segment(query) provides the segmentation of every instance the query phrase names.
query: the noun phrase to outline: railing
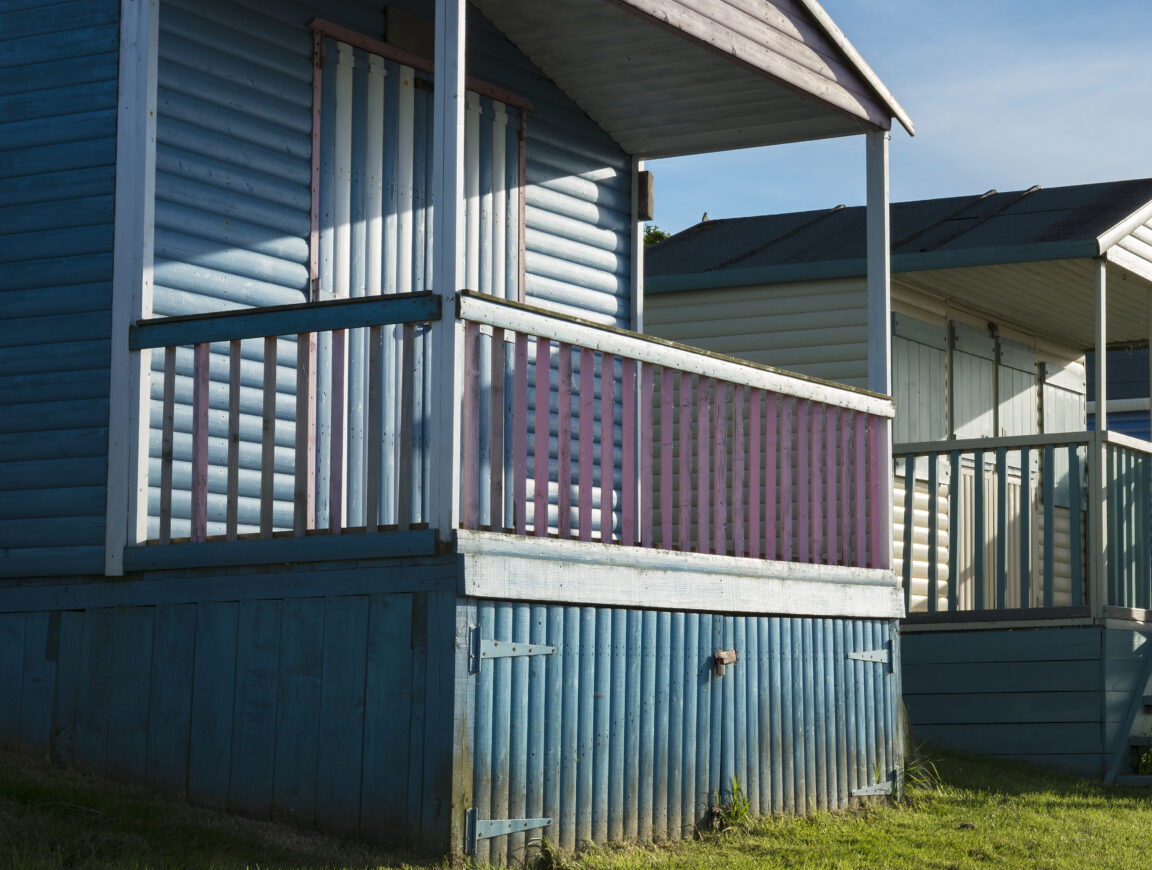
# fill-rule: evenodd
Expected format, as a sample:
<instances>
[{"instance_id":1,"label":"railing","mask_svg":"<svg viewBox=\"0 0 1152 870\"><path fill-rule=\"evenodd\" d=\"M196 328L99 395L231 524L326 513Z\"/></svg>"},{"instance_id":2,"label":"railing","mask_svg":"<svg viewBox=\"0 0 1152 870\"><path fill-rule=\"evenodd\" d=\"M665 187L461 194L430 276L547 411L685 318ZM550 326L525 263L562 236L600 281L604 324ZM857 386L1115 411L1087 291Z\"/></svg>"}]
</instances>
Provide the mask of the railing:
<instances>
[{"instance_id":1,"label":"railing","mask_svg":"<svg viewBox=\"0 0 1152 870\"><path fill-rule=\"evenodd\" d=\"M892 407L886 399L791 376L676 345L488 298L462 296L459 315L466 321L463 426L462 526L531 535L808 563L888 567L887 417Z\"/></svg>"},{"instance_id":2,"label":"railing","mask_svg":"<svg viewBox=\"0 0 1152 870\"><path fill-rule=\"evenodd\" d=\"M894 567L903 582L907 612L1003 611L1111 606L1147 608L1150 598L1149 513L1150 444L1113 433L1080 432L1006 438L905 444L894 446Z\"/></svg>"}]
</instances>

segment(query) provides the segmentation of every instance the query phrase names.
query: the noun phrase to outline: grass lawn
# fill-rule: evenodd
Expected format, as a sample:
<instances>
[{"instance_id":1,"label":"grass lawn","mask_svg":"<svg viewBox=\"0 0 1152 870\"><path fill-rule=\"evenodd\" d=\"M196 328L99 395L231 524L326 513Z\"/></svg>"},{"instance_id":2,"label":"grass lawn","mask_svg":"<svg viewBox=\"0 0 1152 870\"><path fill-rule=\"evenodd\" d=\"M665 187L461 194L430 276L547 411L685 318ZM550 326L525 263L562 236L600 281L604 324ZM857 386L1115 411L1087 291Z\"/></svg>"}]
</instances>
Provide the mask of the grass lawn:
<instances>
[{"instance_id":1,"label":"grass lawn","mask_svg":"<svg viewBox=\"0 0 1152 870\"><path fill-rule=\"evenodd\" d=\"M1044 868L1050 870L1093 868L1152 868L1152 792L1110 788L1025 766L939 752L932 754L942 779L931 789L910 789L904 805L879 802L848 812L762 821L699 841L646 848L607 847L543 863L549 868L628 870L635 868L887 868ZM403 856L353 841L337 839L274 824L245 820L155 797L141 789L107 781L37 758L0 750L0 867L27 870L70 868L121 870L184 868L315 870L322 868L440 867L436 864L403 864Z\"/></svg>"}]
</instances>

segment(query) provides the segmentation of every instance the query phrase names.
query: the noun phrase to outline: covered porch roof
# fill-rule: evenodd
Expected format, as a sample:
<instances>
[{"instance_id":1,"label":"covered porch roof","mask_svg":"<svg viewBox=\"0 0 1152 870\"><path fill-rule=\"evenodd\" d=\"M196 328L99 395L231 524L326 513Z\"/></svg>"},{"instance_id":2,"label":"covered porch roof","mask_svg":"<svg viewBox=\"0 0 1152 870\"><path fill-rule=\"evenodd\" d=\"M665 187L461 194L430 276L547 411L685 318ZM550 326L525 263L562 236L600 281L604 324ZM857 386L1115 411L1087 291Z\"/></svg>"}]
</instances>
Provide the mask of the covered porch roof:
<instances>
[{"instance_id":1,"label":"covered porch roof","mask_svg":"<svg viewBox=\"0 0 1152 870\"><path fill-rule=\"evenodd\" d=\"M842 136L889 129L894 117L912 134L913 126L906 113L815 0L571 0L543 3L536 0L476 0L476 6L628 152L643 159Z\"/></svg>"},{"instance_id":2,"label":"covered porch roof","mask_svg":"<svg viewBox=\"0 0 1152 870\"><path fill-rule=\"evenodd\" d=\"M891 205L892 270L895 280L1083 350L1097 346L1098 263L1106 263L1106 342L1133 343L1148 341L1152 311L1152 178L1048 189L1035 187L1020 191L898 203ZM646 293L864 276L865 209L839 206L828 210L712 221L693 226L648 252Z\"/></svg>"}]
</instances>

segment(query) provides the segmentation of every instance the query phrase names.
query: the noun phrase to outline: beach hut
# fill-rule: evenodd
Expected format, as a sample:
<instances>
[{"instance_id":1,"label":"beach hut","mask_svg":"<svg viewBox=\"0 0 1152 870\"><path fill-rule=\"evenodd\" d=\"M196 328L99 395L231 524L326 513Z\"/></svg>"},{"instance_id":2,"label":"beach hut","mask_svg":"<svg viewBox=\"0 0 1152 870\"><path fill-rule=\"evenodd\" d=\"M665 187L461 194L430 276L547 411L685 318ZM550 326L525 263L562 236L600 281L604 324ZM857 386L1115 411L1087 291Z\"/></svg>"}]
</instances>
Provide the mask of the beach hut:
<instances>
[{"instance_id":1,"label":"beach hut","mask_svg":"<svg viewBox=\"0 0 1152 870\"><path fill-rule=\"evenodd\" d=\"M904 608L890 565L887 367L861 388L835 386L642 335L641 238L653 194L643 158L862 134L871 193L870 306L886 332L887 130L905 114L815 0L652 0L324 2L79 0L20 4L0 15L0 214L0 398L0 738L211 805L494 860L521 859L529 837L573 848L585 843L689 836L740 790L755 814L837 807L892 788L900 768L898 619ZM789 432L833 438L837 448L817 457L793 445Z\"/></svg>"}]
</instances>

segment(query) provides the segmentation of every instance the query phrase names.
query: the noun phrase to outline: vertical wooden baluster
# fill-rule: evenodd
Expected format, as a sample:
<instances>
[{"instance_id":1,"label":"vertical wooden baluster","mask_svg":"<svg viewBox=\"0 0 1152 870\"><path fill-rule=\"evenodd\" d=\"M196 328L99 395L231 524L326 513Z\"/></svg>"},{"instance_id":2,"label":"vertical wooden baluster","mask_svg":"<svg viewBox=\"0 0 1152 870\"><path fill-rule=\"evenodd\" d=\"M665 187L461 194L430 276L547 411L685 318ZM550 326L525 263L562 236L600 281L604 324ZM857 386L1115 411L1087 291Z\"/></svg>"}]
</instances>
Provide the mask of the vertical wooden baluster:
<instances>
[{"instance_id":1,"label":"vertical wooden baluster","mask_svg":"<svg viewBox=\"0 0 1152 870\"><path fill-rule=\"evenodd\" d=\"M615 382L614 369L614 357L606 353L601 353L600 358L601 392L601 404L600 409L601 431L599 446L601 508L600 515L600 540L604 543L612 543L613 536L614 453Z\"/></svg>"},{"instance_id":2,"label":"vertical wooden baluster","mask_svg":"<svg viewBox=\"0 0 1152 870\"><path fill-rule=\"evenodd\" d=\"M496 326L492 331L490 420L489 426L491 450L490 509L490 527L492 531L503 532L505 525L504 511L505 405L505 330Z\"/></svg>"},{"instance_id":3,"label":"vertical wooden baluster","mask_svg":"<svg viewBox=\"0 0 1152 870\"><path fill-rule=\"evenodd\" d=\"M579 405L580 409L578 455L578 539L591 542L593 505L593 463L595 408L595 354L590 348L581 348L580 355Z\"/></svg>"},{"instance_id":4,"label":"vertical wooden baluster","mask_svg":"<svg viewBox=\"0 0 1152 870\"><path fill-rule=\"evenodd\" d=\"M764 558L774 560L780 557L780 542L782 535L777 529L778 503L777 469L782 460L782 443L779 437L780 409L780 396L775 392L769 392L766 397L765 408L764 491Z\"/></svg>"},{"instance_id":5,"label":"vertical wooden baluster","mask_svg":"<svg viewBox=\"0 0 1152 870\"><path fill-rule=\"evenodd\" d=\"M346 330L333 330L331 334L331 350L332 354L330 408L329 528L330 533L340 534L343 524L344 480L345 387L345 356Z\"/></svg>"},{"instance_id":6,"label":"vertical wooden baluster","mask_svg":"<svg viewBox=\"0 0 1152 870\"><path fill-rule=\"evenodd\" d=\"M479 516L479 365L479 327L477 323L470 321L465 324L464 355L465 364L461 426L461 436L463 451L461 475L461 526L467 529L477 529Z\"/></svg>"},{"instance_id":7,"label":"vertical wooden baluster","mask_svg":"<svg viewBox=\"0 0 1152 870\"><path fill-rule=\"evenodd\" d=\"M960 451L951 451L949 455L950 469L949 498L949 568L948 591L948 612L955 612L959 605L958 591L959 583L958 573L960 538L959 534L960 520L959 516L960 506Z\"/></svg>"},{"instance_id":8,"label":"vertical wooden baluster","mask_svg":"<svg viewBox=\"0 0 1152 870\"><path fill-rule=\"evenodd\" d=\"M678 400L679 450L679 491L678 500L679 508L678 549L689 553L693 548L691 537L692 511L692 475L691 471L692 443L692 417L693 399L692 374L685 372L678 372L679 390Z\"/></svg>"},{"instance_id":9,"label":"vertical wooden baluster","mask_svg":"<svg viewBox=\"0 0 1152 870\"><path fill-rule=\"evenodd\" d=\"M1068 444L1070 500L1070 551L1071 573L1071 605L1077 606L1083 603L1083 553L1081 545L1081 488L1083 481L1078 444Z\"/></svg>"},{"instance_id":10,"label":"vertical wooden baluster","mask_svg":"<svg viewBox=\"0 0 1152 870\"><path fill-rule=\"evenodd\" d=\"M263 357L261 455L260 501L260 538L271 538L273 533L275 496L274 492L276 423L277 371L278 367L277 350L278 344L276 336L269 336L264 338Z\"/></svg>"},{"instance_id":11,"label":"vertical wooden baluster","mask_svg":"<svg viewBox=\"0 0 1152 870\"><path fill-rule=\"evenodd\" d=\"M228 430L227 451L226 510L226 540L236 540L238 532L239 449L240 395L241 379L240 375L242 344L238 339L229 342Z\"/></svg>"},{"instance_id":12,"label":"vertical wooden baluster","mask_svg":"<svg viewBox=\"0 0 1152 870\"><path fill-rule=\"evenodd\" d=\"M839 548L839 531L837 521L837 466L838 456L837 447L838 417L844 411L832 406L826 406L824 435L825 439L825 532L823 560L826 564L833 565L837 563Z\"/></svg>"},{"instance_id":13,"label":"vertical wooden baluster","mask_svg":"<svg viewBox=\"0 0 1152 870\"><path fill-rule=\"evenodd\" d=\"M996 453L997 503L996 508L996 581L995 599L997 609L1005 609L1007 605L1007 548L1008 526L1007 483L1007 451L1005 447L998 447Z\"/></svg>"},{"instance_id":14,"label":"vertical wooden baluster","mask_svg":"<svg viewBox=\"0 0 1152 870\"><path fill-rule=\"evenodd\" d=\"M650 547L654 546L653 535L654 492L653 457L656 447L653 441L653 435L655 408L654 367L650 364L641 364L639 369L641 386L639 397L640 423L639 454L640 466L640 538L642 547Z\"/></svg>"},{"instance_id":15,"label":"vertical wooden baluster","mask_svg":"<svg viewBox=\"0 0 1152 870\"><path fill-rule=\"evenodd\" d=\"M1021 489L1019 519L1020 524L1019 547L1019 608L1031 607L1031 532L1032 510L1031 494L1032 488L1030 469L1030 447L1024 446L1020 449Z\"/></svg>"},{"instance_id":16,"label":"vertical wooden baluster","mask_svg":"<svg viewBox=\"0 0 1152 870\"><path fill-rule=\"evenodd\" d=\"M851 412L844 408L840 414L839 448L840 484L840 522L839 529L841 550L840 555L840 564L849 566L852 562L851 536L851 460L852 452L851 429Z\"/></svg>"},{"instance_id":17,"label":"vertical wooden baluster","mask_svg":"<svg viewBox=\"0 0 1152 870\"><path fill-rule=\"evenodd\" d=\"M713 384L712 427L713 437L713 538L712 553L727 554L727 493L728 479L727 458L728 452L727 413L729 382L717 380Z\"/></svg>"},{"instance_id":18,"label":"vertical wooden baluster","mask_svg":"<svg viewBox=\"0 0 1152 870\"><path fill-rule=\"evenodd\" d=\"M415 323L405 323L402 328L399 445L397 452L397 523L400 530L408 530L412 522L413 486L412 465L417 459L414 443L415 367Z\"/></svg>"},{"instance_id":19,"label":"vertical wooden baluster","mask_svg":"<svg viewBox=\"0 0 1152 870\"><path fill-rule=\"evenodd\" d=\"M810 469L809 401L801 398L796 404L796 483L795 487L797 508L796 533L798 562L805 563L810 560L810 543L811 539L810 526L810 492L808 484Z\"/></svg>"},{"instance_id":20,"label":"vertical wooden baluster","mask_svg":"<svg viewBox=\"0 0 1152 870\"><path fill-rule=\"evenodd\" d=\"M856 567L867 567L867 517L866 506L867 494L866 471L867 462L866 443L866 431L867 415L857 410L855 414L855 444L853 452L854 474L855 516Z\"/></svg>"},{"instance_id":21,"label":"vertical wooden baluster","mask_svg":"<svg viewBox=\"0 0 1152 870\"><path fill-rule=\"evenodd\" d=\"M1043 607L1052 607L1054 602L1054 549L1055 539L1054 528L1055 474L1055 445L1045 445L1043 456L1043 479L1044 521L1045 525L1043 553Z\"/></svg>"},{"instance_id":22,"label":"vertical wooden baluster","mask_svg":"<svg viewBox=\"0 0 1152 870\"><path fill-rule=\"evenodd\" d=\"M166 346L164 356L162 420L161 476L160 493L159 542L166 545L171 542L173 453L175 394L176 348Z\"/></svg>"},{"instance_id":23,"label":"vertical wooden baluster","mask_svg":"<svg viewBox=\"0 0 1152 870\"><path fill-rule=\"evenodd\" d=\"M558 396L558 536L563 539L571 537L571 498L572 476L571 451L572 445L572 345L561 341L558 345L559 354L558 369L559 373Z\"/></svg>"},{"instance_id":24,"label":"vertical wooden baluster","mask_svg":"<svg viewBox=\"0 0 1152 870\"><path fill-rule=\"evenodd\" d=\"M871 527L872 568L890 569L891 549L891 530L889 526L889 509L892 487L891 475L884 477L883 470L891 467L891 447L886 434L888 430L886 419L870 415L868 421L869 465L871 470L869 476L868 511Z\"/></svg>"},{"instance_id":25,"label":"vertical wooden baluster","mask_svg":"<svg viewBox=\"0 0 1152 870\"><path fill-rule=\"evenodd\" d=\"M381 326L375 325L368 329L368 393L366 405L368 418L366 429L367 444L365 468L365 516L366 532L377 532L380 524L380 494L382 481L381 472L383 441L383 384L382 349L383 331Z\"/></svg>"},{"instance_id":26,"label":"vertical wooden baluster","mask_svg":"<svg viewBox=\"0 0 1152 870\"><path fill-rule=\"evenodd\" d=\"M293 527L295 536L303 536L313 524L313 503L315 486L314 473L315 431L315 396L313 375L314 369L315 333L301 333L296 336L296 396L293 486L294 512Z\"/></svg>"},{"instance_id":27,"label":"vertical wooden baluster","mask_svg":"<svg viewBox=\"0 0 1152 870\"><path fill-rule=\"evenodd\" d=\"M778 558L784 561L792 561L794 552L793 538L793 430L798 402L786 397L781 397L780 408L780 431L778 452L779 458L779 503L780 529L779 533Z\"/></svg>"},{"instance_id":28,"label":"vertical wooden baluster","mask_svg":"<svg viewBox=\"0 0 1152 870\"><path fill-rule=\"evenodd\" d=\"M696 427L697 465L694 480L696 492L696 519L698 551L702 553L711 552L710 543L710 532L711 514L709 502L711 481L709 472L711 456L709 430L711 419L711 400L710 391L716 387L713 379L700 377L697 387Z\"/></svg>"},{"instance_id":29,"label":"vertical wooden baluster","mask_svg":"<svg viewBox=\"0 0 1152 870\"><path fill-rule=\"evenodd\" d=\"M732 529L733 555L740 557L745 554L745 542L744 525L746 517L744 497L746 481L745 476L745 387L741 385L732 385L732 410L733 432L732 450L733 462L731 491L732 495Z\"/></svg>"},{"instance_id":30,"label":"vertical wooden baluster","mask_svg":"<svg viewBox=\"0 0 1152 870\"><path fill-rule=\"evenodd\" d=\"M927 552L928 564L928 612L936 612L938 608L938 514L937 508L939 455L931 452L928 456L928 548Z\"/></svg>"},{"instance_id":31,"label":"vertical wooden baluster","mask_svg":"<svg viewBox=\"0 0 1152 870\"><path fill-rule=\"evenodd\" d=\"M817 402L812 402L810 406L809 430L810 452L809 460L811 469L810 484L810 531L811 549L809 561L816 563L822 562L823 536L822 532L823 512L823 476L824 468L822 456L822 437L824 425L823 416L827 407Z\"/></svg>"},{"instance_id":32,"label":"vertical wooden baluster","mask_svg":"<svg viewBox=\"0 0 1152 870\"><path fill-rule=\"evenodd\" d=\"M192 473L191 485L190 536L192 542L205 542L207 535L207 497L209 381L210 377L209 365L210 345L206 343L195 344L193 358Z\"/></svg>"},{"instance_id":33,"label":"vertical wooden baluster","mask_svg":"<svg viewBox=\"0 0 1152 870\"><path fill-rule=\"evenodd\" d=\"M541 537L548 536L549 481L550 379L551 373L550 354L551 340L537 337L534 394L535 405L534 438L534 535Z\"/></svg>"},{"instance_id":34,"label":"vertical wooden baluster","mask_svg":"<svg viewBox=\"0 0 1152 870\"><path fill-rule=\"evenodd\" d=\"M627 546L633 546L636 542L636 500L637 488L635 454L636 448L636 361L625 357L622 361L622 498L621 543Z\"/></svg>"},{"instance_id":35,"label":"vertical wooden baluster","mask_svg":"<svg viewBox=\"0 0 1152 870\"><path fill-rule=\"evenodd\" d=\"M660 399L661 403L660 468L660 495L661 533L660 546L665 549L673 549L673 494L675 487L673 468L674 426L673 418L674 380L676 374L670 367L663 367L661 371L661 384Z\"/></svg>"},{"instance_id":36,"label":"vertical wooden baluster","mask_svg":"<svg viewBox=\"0 0 1152 870\"><path fill-rule=\"evenodd\" d=\"M905 612L911 612L911 596L913 556L915 486L915 454L909 453L904 456L904 500L902 516L903 545L902 550L902 581Z\"/></svg>"},{"instance_id":37,"label":"vertical wooden baluster","mask_svg":"<svg viewBox=\"0 0 1152 870\"><path fill-rule=\"evenodd\" d=\"M527 407L528 335L518 332L515 337L513 459L513 505L515 534L525 535L527 531L527 430L528 426Z\"/></svg>"},{"instance_id":38,"label":"vertical wooden baluster","mask_svg":"<svg viewBox=\"0 0 1152 870\"><path fill-rule=\"evenodd\" d=\"M974 610L985 610L985 476L984 450L975 450L974 455L974 525L973 534Z\"/></svg>"},{"instance_id":39,"label":"vertical wooden baluster","mask_svg":"<svg viewBox=\"0 0 1152 870\"><path fill-rule=\"evenodd\" d=\"M749 390L748 459L747 475L748 479L748 555L753 558L761 558L761 533L760 518L761 496L761 456L763 391L757 388Z\"/></svg>"}]
</instances>

